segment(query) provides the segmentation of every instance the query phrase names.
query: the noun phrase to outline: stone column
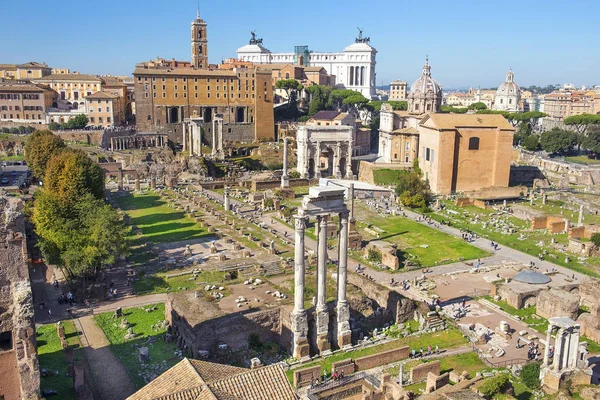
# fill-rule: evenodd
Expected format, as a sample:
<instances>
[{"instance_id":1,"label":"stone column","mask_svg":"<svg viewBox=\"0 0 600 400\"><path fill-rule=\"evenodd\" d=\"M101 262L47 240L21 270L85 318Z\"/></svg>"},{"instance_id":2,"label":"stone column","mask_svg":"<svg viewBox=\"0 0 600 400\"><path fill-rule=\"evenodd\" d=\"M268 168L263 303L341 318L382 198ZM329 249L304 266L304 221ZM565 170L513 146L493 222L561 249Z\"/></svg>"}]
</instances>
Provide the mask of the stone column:
<instances>
[{"instance_id":1,"label":"stone column","mask_svg":"<svg viewBox=\"0 0 600 400\"><path fill-rule=\"evenodd\" d=\"M350 222L354 222L354 183L351 183L348 192L348 198L350 206Z\"/></svg>"},{"instance_id":2,"label":"stone column","mask_svg":"<svg viewBox=\"0 0 600 400\"><path fill-rule=\"evenodd\" d=\"M563 355L564 347L564 341L565 332L564 328L560 328L556 335L555 345L555 349L553 363L553 369L557 372L561 370L561 363Z\"/></svg>"},{"instance_id":3,"label":"stone column","mask_svg":"<svg viewBox=\"0 0 600 400\"><path fill-rule=\"evenodd\" d=\"M321 149L321 145L319 141L318 141L314 150L313 156L315 172L315 176L314 174L315 179L319 179L321 178L320 159Z\"/></svg>"},{"instance_id":4,"label":"stone column","mask_svg":"<svg viewBox=\"0 0 600 400\"><path fill-rule=\"evenodd\" d=\"M217 149L216 145L217 146L216 127L216 123L215 119L213 119L212 124L212 150L211 155L216 157Z\"/></svg>"},{"instance_id":5,"label":"stone column","mask_svg":"<svg viewBox=\"0 0 600 400\"><path fill-rule=\"evenodd\" d=\"M223 120L221 119L217 121L218 133L218 147L217 149L221 158L224 158L223 137Z\"/></svg>"},{"instance_id":6,"label":"stone column","mask_svg":"<svg viewBox=\"0 0 600 400\"><path fill-rule=\"evenodd\" d=\"M293 356L297 359L308 358L310 351L308 341L308 323L306 310L304 308L305 263L304 252L304 239L306 223L306 218L302 209L300 209L295 217L295 267L294 278L295 282L294 295L294 308L292 314Z\"/></svg>"},{"instance_id":7,"label":"stone column","mask_svg":"<svg viewBox=\"0 0 600 400\"><path fill-rule=\"evenodd\" d=\"M567 363L567 368L573 368L577 367L579 352L580 329L580 325L575 325L572 327L571 338L571 345L569 353L569 359Z\"/></svg>"},{"instance_id":8,"label":"stone column","mask_svg":"<svg viewBox=\"0 0 600 400\"><path fill-rule=\"evenodd\" d=\"M583 224L583 213L584 209L583 205L580 205L579 215L578 220L578 227L581 227Z\"/></svg>"},{"instance_id":9,"label":"stone column","mask_svg":"<svg viewBox=\"0 0 600 400\"><path fill-rule=\"evenodd\" d=\"M283 140L283 173L281 179L281 188L288 188L289 186L289 180L287 168L288 160L288 139L286 136Z\"/></svg>"},{"instance_id":10,"label":"stone column","mask_svg":"<svg viewBox=\"0 0 600 400\"><path fill-rule=\"evenodd\" d=\"M347 148L346 163L346 174L345 178L348 179L353 179L352 164L352 153L353 143L352 139L351 139L348 144Z\"/></svg>"},{"instance_id":11,"label":"stone column","mask_svg":"<svg viewBox=\"0 0 600 400\"><path fill-rule=\"evenodd\" d=\"M316 312L317 316L316 320L317 326L317 347L321 353L330 349L330 345L328 339L328 335L329 317L326 302L326 279L327 271L326 267L327 259L327 215L321 215L317 217L318 231L317 276L317 295Z\"/></svg>"},{"instance_id":12,"label":"stone column","mask_svg":"<svg viewBox=\"0 0 600 400\"><path fill-rule=\"evenodd\" d=\"M339 214L340 222L339 240L338 269L338 296L337 300L338 346L341 348L351 345L350 313L348 302L346 298L347 274L348 244L348 222L349 212L344 212Z\"/></svg>"},{"instance_id":13,"label":"stone column","mask_svg":"<svg viewBox=\"0 0 600 400\"><path fill-rule=\"evenodd\" d=\"M119 168L118 171L117 175L118 185L118 190L123 190L123 173L122 168Z\"/></svg>"},{"instance_id":14,"label":"stone column","mask_svg":"<svg viewBox=\"0 0 600 400\"><path fill-rule=\"evenodd\" d=\"M140 180L138 175L136 175L135 180L135 190L136 192L140 192L141 188L140 189L141 184L140 186Z\"/></svg>"},{"instance_id":15,"label":"stone column","mask_svg":"<svg viewBox=\"0 0 600 400\"><path fill-rule=\"evenodd\" d=\"M156 177L153 176L150 181L151 189L156 189Z\"/></svg>"},{"instance_id":16,"label":"stone column","mask_svg":"<svg viewBox=\"0 0 600 400\"><path fill-rule=\"evenodd\" d=\"M333 170L333 174L336 179L341 179L342 177L340 165L341 157L341 146L340 142L337 142L334 154L334 158L333 163L334 161Z\"/></svg>"},{"instance_id":17,"label":"stone column","mask_svg":"<svg viewBox=\"0 0 600 400\"><path fill-rule=\"evenodd\" d=\"M546 344L544 352L543 366L547 366L549 362L549 354L551 345L550 344L551 339L551 335L553 327L552 325L549 325L547 332L546 340Z\"/></svg>"},{"instance_id":18,"label":"stone column","mask_svg":"<svg viewBox=\"0 0 600 400\"><path fill-rule=\"evenodd\" d=\"M226 211L229 211L230 209L230 204L229 193L230 191L229 186L225 186L224 191L224 207Z\"/></svg>"},{"instance_id":19,"label":"stone column","mask_svg":"<svg viewBox=\"0 0 600 400\"><path fill-rule=\"evenodd\" d=\"M182 136L183 144L183 151L187 151L188 150L187 141L187 125L185 122L182 124L182 128L183 138ZM190 155L193 155L191 148L190 150ZM193 134L193 131L192 132Z\"/></svg>"}]
</instances>

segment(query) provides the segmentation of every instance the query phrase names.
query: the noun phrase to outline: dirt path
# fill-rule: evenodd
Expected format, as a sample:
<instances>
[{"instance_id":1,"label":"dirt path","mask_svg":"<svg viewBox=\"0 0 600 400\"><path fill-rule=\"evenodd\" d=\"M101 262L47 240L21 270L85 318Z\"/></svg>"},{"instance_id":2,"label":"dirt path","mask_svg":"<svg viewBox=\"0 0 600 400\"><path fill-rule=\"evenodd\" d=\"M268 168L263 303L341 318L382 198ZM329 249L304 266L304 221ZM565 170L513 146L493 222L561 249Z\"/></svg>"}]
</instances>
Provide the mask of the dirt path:
<instances>
[{"instance_id":1,"label":"dirt path","mask_svg":"<svg viewBox=\"0 0 600 400\"><path fill-rule=\"evenodd\" d=\"M97 387L103 400L113 400L124 399L136 391L135 387L126 370L122 363L110 349L110 343L99 326L95 322L92 316L84 316L77 320L80 326L78 327L82 332L82 344L92 372Z\"/></svg>"}]
</instances>

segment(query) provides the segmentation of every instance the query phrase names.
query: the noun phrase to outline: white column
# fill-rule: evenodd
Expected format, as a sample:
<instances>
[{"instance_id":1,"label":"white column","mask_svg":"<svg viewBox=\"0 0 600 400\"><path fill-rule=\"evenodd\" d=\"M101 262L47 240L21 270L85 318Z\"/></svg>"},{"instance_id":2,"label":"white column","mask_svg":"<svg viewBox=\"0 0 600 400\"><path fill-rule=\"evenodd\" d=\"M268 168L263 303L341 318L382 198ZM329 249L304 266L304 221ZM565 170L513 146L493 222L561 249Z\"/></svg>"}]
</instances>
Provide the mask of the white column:
<instances>
[{"instance_id":1,"label":"white column","mask_svg":"<svg viewBox=\"0 0 600 400\"><path fill-rule=\"evenodd\" d=\"M182 131L183 135L182 139L183 143L183 151L187 151L188 150L187 141L187 124L184 122L182 125ZM193 154L190 148L190 155L194 155Z\"/></svg>"},{"instance_id":2,"label":"white column","mask_svg":"<svg viewBox=\"0 0 600 400\"><path fill-rule=\"evenodd\" d=\"M305 276L305 260L304 256L305 236L305 230L306 216L301 215L299 210L299 214L293 218L295 218L295 273L294 278L295 278L294 301L294 312L296 313L304 311L304 298Z\"/></svg>"},{"instance_id":3,"label":"white column","mask_svg":"<svg viewBox=\"0 0 600 400\"><path fill-rule=\"evenodd\" d=\"M560 328L556 335L555 345L555 349L553 363L553 367L554 371L560 371L561 367L561 360L563 355L564 341L564 328Z\"/></svg>"},{"instance_id":4,"label":"white column","mask_svg":"<svg viewBox=\"0 0 600 400\"><path fill-rule=\"evenodd\" d=\"M549 354L551 346L550 344L551 340L551 335L553 328L554 327L550 324L548 327L546 339L546 344L544 352L544 355L543 366L547 366L549 362Z\"/></svg>"},{"instance_id":5,"label":"white column","mask_svg":"<svg viewBox=\"0 0 600 400\"><path fill-rule=\"evenodd\" d=\"M214 156L216 155L217 151L217 143L216 126L216 122L214 118L212 121L212 151L211 155Z\"/></svg>"},{"instance_id":6,"label":"white column","mask_svg":"<svg viewBox=\"0 0 600 400\"><path fill-rule=\"evenodd\" d=\"M573 368L577 367L579 353L580 327L580 326L576 325L572 327L571 342L570 356L566 367Z\"/></svg>"},{"instance_id":7,"label":"white column","mask_svg":"<svg viewBox=\"0 0 600 400\"><path fill-rule=\"evenodd\" d=\"M347 147L346 162L346 174L345 178L349 179L353 179L352 166L352 155L353 141L351 138L350 140Z\"/></svg>"},{"instance_id":8,"label":"white column","mask_svg":"<svg viewBox=\"0 0 600 400\"><path fill-rule=\"evenodd\" d=\"M348 212L339 213L340 223L339 241L338 266L338 304L341 302L347 303L346 295L347 275L348 244Z\"/></svg>"},{"instance_id":9,"label":"white column","mask_svg":"<svg viewBox=\"0 0 600 400\"><path fill-rule=\"evenodd\" d=\"M332 171L334 176L338 179L342 178L341 173L340 165L341 157L341 146L340 142L337 142L334 154L334 159L333 161L334 163Z\"/></svg>"},{"instance_id":10,"label":"white column","mask_svg":"<svg viewBox=\"0 0 600 400\"><path fill-rule=\"evenodd\" d=\"M285 188L289 187L289 179L287 170L288 156L288 139L286 136L283 140L284 153L283 154L283 173L281 179L281 188Z\"/></svg>"},{"instance_id":11,"label":"white column","mask_svg":"<svg viewBox=\"0 0 600 400\"><path fill-rule=\"evenodd\" d=\"M327 272L326 268L327 258L327 216L317 216L318 230L318 237L317 282L317 310L326 309L326 278Z\"/></svg>"},{"instance_id":12,"label":"white column","mask_svg":"<svg viewBox=\"0 0 600 400\"><path fill-rule=\"evenodd\" d=\"M314 165L315 173L314 177L317 179L321 178L320 159L321 149L321 145L319 141L317 141L314 153Z\"/></svg>"}]
</instances>

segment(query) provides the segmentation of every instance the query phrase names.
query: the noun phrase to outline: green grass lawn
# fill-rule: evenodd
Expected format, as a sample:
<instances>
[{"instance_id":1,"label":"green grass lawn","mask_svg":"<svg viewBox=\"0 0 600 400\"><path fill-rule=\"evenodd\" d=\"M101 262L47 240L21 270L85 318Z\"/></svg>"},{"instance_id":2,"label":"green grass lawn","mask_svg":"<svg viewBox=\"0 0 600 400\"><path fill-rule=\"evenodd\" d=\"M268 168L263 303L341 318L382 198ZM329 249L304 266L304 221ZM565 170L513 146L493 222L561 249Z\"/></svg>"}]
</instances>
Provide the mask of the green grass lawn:
<instances>
[{"instance_id":1,"label":"green grass lawn","mask_svg":"<svg viewBox=\"0 0 600 400\"><path fill-rule=\"evenodd\" d=\"M53 376L41 377L41 389L55 389L58 393L58 398L63 399L78 399L73 387L73 378L69 374L69 365L65 359L65 355L58 337L57 328L56 324L50 324L37 327L36 334L40 370L45 369L51 372ZM70 347L76 349L80 347L79 337L72 321L62 321L65 331L65 337ZM74 360L78 360L77 353L74 353Z\"/></svg>"},{"instance_id":2,"label":"green grass lawn","mask_svg":"<svg viewBox=\"0 0 600 400\"><path fill-rule=\"evenodd\" d=\"M24 159L24 155L20 154L18 155L9 155L11 156L4 155L0 155L0 161L23 161Z\"/></svg>"},{"instance_id":3,"label":"green grass lawn","mask_svg":"<svg viewBox=\"0 0 600 400\"><path fill-rule=\"evenodd\" d=\"M133 194L115 198L121 209L127 213L131 219L131 224L137 226L142 232L144 237L155 243L172 242L211 236L207 230L186 216L183 210L176 210L168 206L166 201L158 195L154 193L148 194Z\"/></svg>"},{"instance_id":4,"label":"green grass lawn","mask_svg":"<svg viewBox=\"0 0 600 400\"><path fill-rule=\"evenodd\" d=\"M474 351L466 353L445 357L439 359L423 360L412 361L405 364L403 369L404 373L409 372L410 368L422 363L440 360L440 373L443 374L447 372L454 371L460 374L465 370L471 378L475 376L477 372L483 371L488 368ZM395 376L399 375L400 365L386 369L385 372Z\"/></svg>"},{"instance_id":5,"label":"green grass lawn","mask_svg":"<svg viewBox=\"0 0 600 400\"><path fill-rule=\"evenodd\" d=\"M240 283L240 279L227 281L224 279L225 273L214 270L208 271L201 271L195 280L193 274L188 274L170 278L166 275L173 275L184 270L171 270L167 272L162 272L151 275L142 276L138 281L134 282L134 287L136 294L147 294L164 293L168 291L172 292L180 290L186 290L196 288L202 288L208 284L221 285L226 287L231 284Z\"/></svg>"},{"instance_id":6,"label":"green grass lawn","mask_svg":"<svg viewBox=\"0 0 600 400\"><path fill-rule=\"evenodd\" d=\"M140 388L160 374L181 360L179 356L174 354L177 348L175 343L167 343L163 340L166 329L154 330L150 326L164 319L164 303L145 306L146 309L156 305L156 310L149 313L138 307L123 310L123 317L126 318L138 338L125 342L124 337L128 330L119 328L120 319L112 319L113 312L103 313L95 316L95 320L104 332L111 344L111 348L121 360L131 376L137 388ZM144 364L140 363L137 354L137 348L143 346L148 347L150 361ZM148 338L153 338L153 343L147 343Z\"/></svg>"},{"instance_id":7,"label":"green grass lawn","mask_svg":"<svg viewBox=\"0 0 600 400\"><path fill-rule=\"evenodd\" d=\"M581 156L575 156L565 157L565 161L580 164L600 164L600 159L591 159L584 155L579 155Z\"/></svg>"},{"instance_id":8,"label":"green grass lawn","mask_svg":"<svg viewBox=\"0 0 600 400\"><path fill-rule=\"evenodd\" d=\"M398 182L401 174L406 173L404 170L394 169L377 169L373 171L374 184L379 185L396 185Z\"/></svg>"},{"instance_id":9,"label":"green grass lawn","mask_svg":"<svg viewBox=\"0 0 600 400\"><path fill-rule=\"evenodd\" d=\"M464 260L482 258L490 255L490 253L469 244L462 240L407 218L396 216L381 217L374 216L368 220L371 225L384 230L379 239L398 244L400 261L402 266L404 260L408 259L421 266L434 266ZM358 221L357 226L364 239L377 239L365 231L366 225ZM420 245L428 245L427 249L419 246Z\"/></svg>"},{"instance_id":10,"label":"green grass lawn","mask_svg":"<svg viewBox=\"0 0 600 400\"><path fill-rule=\"evenodd\" d=\"M542 230L529 231L530 223L511 216L503 217L515 227L516 233L506 234L486 228L479 224L471 223L471 219L477 214L481 221L490 221L492 211L480 209L475 207L456 207L452 202L444 201L446 209L456 211L460 214L449 214L445 212L435 212L427 215L438 221L451 221L453 227L465 229L478 234L480 237L495 241L501 245L510 247L514 249L537 257L544 249L537 245L541 241L549 243L549 236ZM553 263L564 266L580 273L600 278L600 269L596 266L600 265L600 259L591 256L584 264L578 262L577 257L570 255L570 263L565 262L567 254L546 246L545 248L548 253L546 259ZM568 244L567 234L558 234L552 236L558 244ZM518 239L522 233L527 237L523 240Z\"/></svg>"},{"instance_id":11,"label":"green grass lawn","mask_svg":"<svg viewBox=\"0 0 600 400\"><path fill-rule=\"evenodd\" d=\"M574 224L578 223L579 211L579 205L575 204L566 204L562 201L554 200L548 200L545 205L540 201L536 201L532 207L529 202L524 201L513 204L530 209L534 211L540 212L546 215L555 216L568 219ZM595 224L600 223L600 216L584 212L583 217L583 222L589 224Z\"/></svg>"},{"instance_id":12,"label":"green grass lawn","mask_svg":"<svg viewBox=\"0 0 600 400\"><path fill-rule=\"evenodd\" d=\"M428 344L435 348L436 344L440 350L446 350L467 344L467 341L459 330L450 326L446 331L429 333L397 339L383 344L367 348L355 350L348 352L339 352L329 357L318 360L307 364L300 365L296 368L304 368L317 365L321 365L323 369L328 375L331 374L332 363L347 359L354 359L379 353L407 346L418 350L420 348L427 349ZM293 382L293 370L289 370L287 373L289 380Z\"/></svg>"}]
</instances>

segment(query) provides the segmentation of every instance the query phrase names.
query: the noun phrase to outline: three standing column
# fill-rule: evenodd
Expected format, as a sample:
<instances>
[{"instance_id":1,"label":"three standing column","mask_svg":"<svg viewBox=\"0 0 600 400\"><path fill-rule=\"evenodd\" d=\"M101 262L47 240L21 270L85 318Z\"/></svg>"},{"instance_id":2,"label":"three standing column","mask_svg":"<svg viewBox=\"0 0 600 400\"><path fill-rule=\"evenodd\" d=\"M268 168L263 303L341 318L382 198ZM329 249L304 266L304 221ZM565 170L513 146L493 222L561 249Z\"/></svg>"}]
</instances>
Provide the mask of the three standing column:
<instances>
[{"instance_id":1,"label":"three standing column","mask_svg":"<svg viewBox=\"0 0 600 400\"><path fill-rule=\"evenodd\" d=\"M350 311L348 302L346 298L347 272L348 248L349 218L349 212L344 212L339 214L340 221L340 225L338 245L339 250L338 259L338 274L337 278L338 288L337 308L338 336L338 346L341 348L351 345Z\"/></svg>"}]
</instances>

